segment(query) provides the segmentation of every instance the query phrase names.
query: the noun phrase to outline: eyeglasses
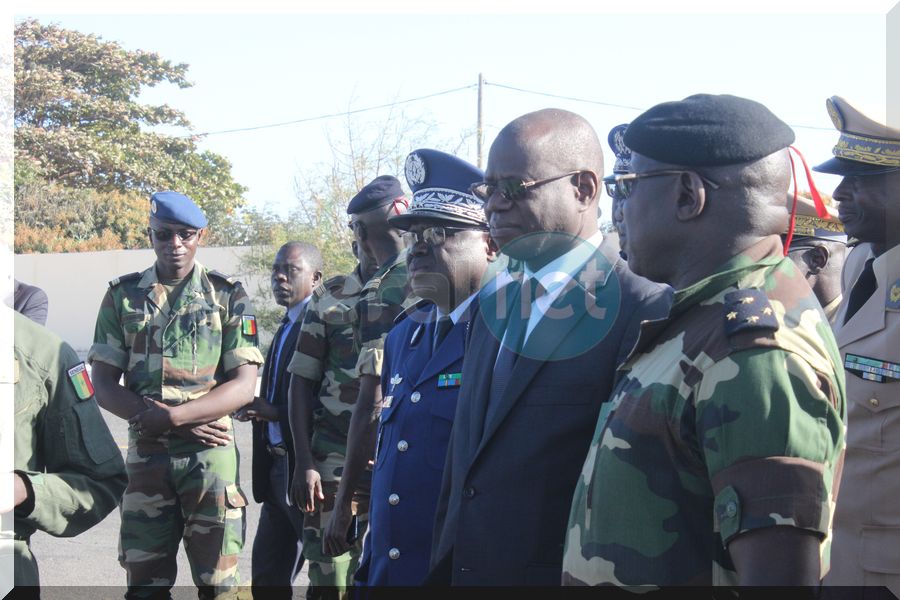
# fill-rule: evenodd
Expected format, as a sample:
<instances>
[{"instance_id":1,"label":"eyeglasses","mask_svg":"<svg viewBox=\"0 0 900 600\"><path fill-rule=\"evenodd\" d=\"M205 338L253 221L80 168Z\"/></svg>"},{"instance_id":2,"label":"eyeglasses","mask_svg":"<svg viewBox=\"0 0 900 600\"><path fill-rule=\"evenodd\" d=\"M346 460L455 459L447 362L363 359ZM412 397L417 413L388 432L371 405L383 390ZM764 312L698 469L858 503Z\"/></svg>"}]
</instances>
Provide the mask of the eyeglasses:
<instances>
[{"instance_id":1,"label":"eyeglasses","mask_svg":"<svg viewBox=\"0 0 900 600\"><path fill-rule=\"evenodd\" d=\"M574 170L560 175L538 180L525 180L518 178L507 178L499 180L495 182L478 182L471 185L469 189L471 193L482 201L487 202L490 197L499 192L504 199L511 201L517 201L523 198L528 190L562 178L569 177L586 171L583 170Z\"/></svg>"},{"instance_id":2,"label":"eyeglasses","mask_svg":"<svg viewBox=\"0 0 900 600\"><path fill-rule=\"evenodd\" d=\"M458 232L466 230L466 228L458 228L439 226L433 226L425 229L420 232L412 231L406 231L401 236L404 243L407 248L411 248L421 240L433 247L438 247L444 244L447 237L451 237Z\"/></svg>"},{"instance_id":3,"label":"eyeglasses","mask_svg":"<svg viewBox=\"0 0 900 600\"><path fill-rule=\"evenodd\" d=\"M186 230L158 229L148 228L148 232L151 232L152 234L158 241L165 242L171 241L176 234L182 242L188 241L198 234L199 230Z\"/></svg>"},{"instance_id":4,"label":"eyeglasses","mask_svg":"<svg viewBox=\"0 0 900 600\"><path fill-rule=\"evenodd\" d=\"M615 200L624 200L629 197L633 190L635 183L638 179L669 175L678 175L686 173L693 173L699 177L701 181L710 187L714 190L719 189L720 185L694 171L688 170L661 170L651 172L639 173L613 174L603 178L607 194Z\"/></svg>"}]
</instances>

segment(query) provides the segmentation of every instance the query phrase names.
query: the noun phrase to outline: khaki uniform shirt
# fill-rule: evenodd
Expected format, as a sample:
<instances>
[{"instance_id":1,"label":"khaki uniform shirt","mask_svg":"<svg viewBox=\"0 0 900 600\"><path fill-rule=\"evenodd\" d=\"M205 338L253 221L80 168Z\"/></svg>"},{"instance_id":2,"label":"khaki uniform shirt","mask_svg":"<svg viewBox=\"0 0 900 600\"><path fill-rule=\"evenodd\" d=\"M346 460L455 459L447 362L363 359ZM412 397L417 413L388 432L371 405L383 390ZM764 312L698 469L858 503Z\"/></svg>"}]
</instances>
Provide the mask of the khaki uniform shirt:
<instances>
[{"instance_id":1,"label":"khaki uniform shirt","mask_svg":"<svg viewBox=\"0 0 900 600\"><path fill-rule=\"evenodd\" d=\"M831 572L824 582L829 585L885 585L900 597L900 245L895 247L874 260L873 266L878 288L863 306L845 323L846 306L852 288L868 259L874 256L869 245L854 249L844 266L844 300L833 327L846 371L848 410L846 459L835 517Z\"/></svg>"}]
</instances>

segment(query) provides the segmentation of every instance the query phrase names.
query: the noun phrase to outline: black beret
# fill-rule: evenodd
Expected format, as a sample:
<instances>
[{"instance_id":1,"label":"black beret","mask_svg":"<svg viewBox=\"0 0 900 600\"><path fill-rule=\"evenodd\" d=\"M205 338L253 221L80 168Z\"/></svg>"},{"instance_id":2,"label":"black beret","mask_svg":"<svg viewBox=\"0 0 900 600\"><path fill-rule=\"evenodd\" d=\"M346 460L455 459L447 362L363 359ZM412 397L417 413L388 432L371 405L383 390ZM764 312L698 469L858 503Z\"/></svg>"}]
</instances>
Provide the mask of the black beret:
<instances>
[{"instance_id":1,"label":"black beret","mask_svg":"<svg viewBox=\"0 0 900 600\"><path fill-rule=\"evenodd\" d=\"M393 176L387 175L382 175L377 177L365 186L352 198L347 207L347 214L356 214L368 211L378 207L389 203L398 198L405 198L399 180Z\"/></svg>"},{"instance_id":2,"label":"black beret","mask_svg":"<svg viewBox=\"0 0 900 600\"><path fill-rule=\"evenodd\" d=\"M697 94L680 101L661 103L647 110L632 121L625 132L624 142L632 151L661 162L684 166L722 166L754 161L787 147L794 142L795 136L791 128L777 117L765 106L752 100L730 95Z\"/></svg>"}]
</instances>

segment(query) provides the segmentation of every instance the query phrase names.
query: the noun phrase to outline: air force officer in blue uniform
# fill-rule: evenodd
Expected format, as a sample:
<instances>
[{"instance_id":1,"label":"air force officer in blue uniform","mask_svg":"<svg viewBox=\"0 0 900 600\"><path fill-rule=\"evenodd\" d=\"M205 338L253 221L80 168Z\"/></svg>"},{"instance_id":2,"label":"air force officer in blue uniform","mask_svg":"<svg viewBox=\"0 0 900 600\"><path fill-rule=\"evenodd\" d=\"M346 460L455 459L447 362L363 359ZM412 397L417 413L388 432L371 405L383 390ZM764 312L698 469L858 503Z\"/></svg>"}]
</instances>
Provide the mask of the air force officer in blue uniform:
<instances>
[{"instance_id":1,"label":"air force officer in blue uniform","mask_svg":"<svg viewBox=\"0 0 900 600\"><path fill-rule=\"evenodd\" d=\"M378 432L370 511L370 528L357 578L359 584L374 586L421 586L428 572L434 518L460 383L465 341L471 315L477 310L475 296L489 263L496 259L496 248L490 238L482 203L468 191L471 184L484 180L481 170L449 154L422 148L407 156L405 175L414 197L409 212L390 218L391 224L404 230L411 290L424 301L404 312L386 339L382 379L383 405Z\"/></svg>"}]
</instances>

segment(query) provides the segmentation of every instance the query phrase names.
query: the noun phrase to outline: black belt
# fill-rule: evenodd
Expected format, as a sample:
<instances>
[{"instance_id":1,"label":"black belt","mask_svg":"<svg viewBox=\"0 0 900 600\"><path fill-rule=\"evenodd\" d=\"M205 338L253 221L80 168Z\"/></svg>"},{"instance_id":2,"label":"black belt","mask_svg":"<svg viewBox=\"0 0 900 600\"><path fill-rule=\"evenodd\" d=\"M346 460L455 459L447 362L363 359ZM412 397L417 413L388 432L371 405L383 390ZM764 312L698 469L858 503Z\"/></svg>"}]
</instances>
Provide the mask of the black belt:
<instances>
[{"instance_id":1,"label":"black belt","mask_svg":"<svg viewBox=\"0 0 900 600\"><path fill-rule=\"evenodd\" d=\"M274 445L267 443L266 448L270 455L278 457L282 457L287 455L287 449L284 443L281 443Z\"/></svg>"}]
</instances>

